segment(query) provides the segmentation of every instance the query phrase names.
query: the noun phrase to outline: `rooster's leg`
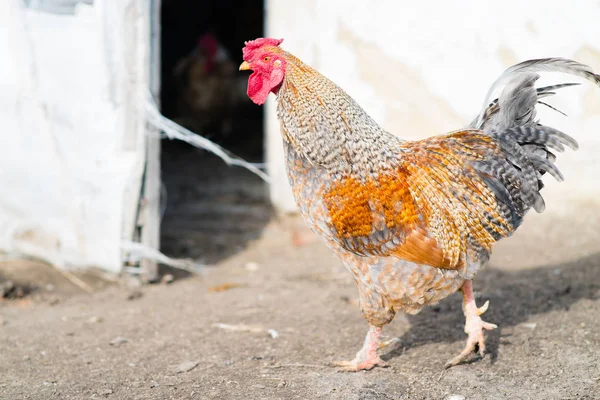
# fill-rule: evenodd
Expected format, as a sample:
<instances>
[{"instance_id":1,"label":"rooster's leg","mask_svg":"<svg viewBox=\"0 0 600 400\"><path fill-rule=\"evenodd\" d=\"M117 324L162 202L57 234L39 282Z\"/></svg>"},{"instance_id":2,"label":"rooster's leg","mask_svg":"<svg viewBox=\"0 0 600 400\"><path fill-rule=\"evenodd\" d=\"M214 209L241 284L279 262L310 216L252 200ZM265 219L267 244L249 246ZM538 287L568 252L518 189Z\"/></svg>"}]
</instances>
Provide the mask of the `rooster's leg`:
<instances>
[{"instance_id":1,"label":"rooster's leg","mask_svg":"<svg viewBox=\"0 0 600 400\"><path fill-rule=\"evenodd\" d=\"M362 370L369 370L377 366L385 367L388 364L381 360L376 351L380 348L381 341L380 337L382 328L380 327L370 326L369 330L366 336L363 346L352 361L336 361L332 363L333 366L340 367L340 371L351 372L356 372Z\"/></svg>"},{"instance_id":2,"label":"rooster's leg","mask_svg":"<svg viewBox=\"0 0 600 400\"><path fill-rule=\"evenodd\" d=\"M482 320L480 316L488 309L489 301L487 301L481 308L477 308L473 294L472 284L472 280L466 280L461 288L463 295L463 311L466 318L465 331L468 335L467 344L461 353L446 363L445 367L448 368L456 365L466 360L473 351L478 347L478 354L483 357L485 350L485 343L484 330L491 330L498 327L494 324L488 323Z\"/></svg>"}]
</instances>

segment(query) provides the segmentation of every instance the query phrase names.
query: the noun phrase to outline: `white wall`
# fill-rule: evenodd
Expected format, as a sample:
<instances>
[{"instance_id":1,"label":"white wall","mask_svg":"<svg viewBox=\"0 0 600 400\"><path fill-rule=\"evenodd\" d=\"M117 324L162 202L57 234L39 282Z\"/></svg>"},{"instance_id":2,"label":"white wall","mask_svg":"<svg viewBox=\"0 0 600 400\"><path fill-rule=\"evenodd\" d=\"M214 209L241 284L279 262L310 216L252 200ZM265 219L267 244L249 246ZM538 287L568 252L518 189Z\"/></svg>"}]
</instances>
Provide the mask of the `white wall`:
<instances>
[{"instance_id":1,"label":"white wall","mask_svg":"<svg viewBox=\"0 0 600 400\"><path fill-rule=\"evenodd\" d=\"M319 70L346 90L378 121L391 132L406 139L418 139L463 127L477 114L489 86L506 67L525 59L554 56L569 57L588 64L600 73L600 3L596 0L581 0L570 5L558 0L532 1L507 0L499 2L476 1L460 2L425 1L419 2L404 2L393 0L361 1L333 0L268 0L267 4L268 36L286 39L282 46ZM539 114L543 122L573 135L580 143L580 151L560 155L559 165L567 180L561 184L548 181L544 194L548 206L544 218L557 214L566 215L582 208L600 210L600 88L586 84L581 87L564 90L549 102L568 114L568 119L542 108ZM285 176L279 130L272 97L268 105L268 153L269 171L273 178L271 197L279 211L293 211L295 207ZM546 74L539 84L563 82L566 78L559 74Z\"/></svg>"},{"instance_id":2,"label":"white wall","mask_svg":"<svg viewBox=\"0 0 600 400\"><path fill-rule=\"evenodd\" d=\"M94 0L93 5L77 4L74 15L57 15L24 8L22 0L2 0L0 8L0 250L37 256L63 267L93 266L116 272L122 267L121 241L132 237L144 160L145 138L144 121L145 69L148 65L143 53L145 48L143 9L139 0L122 1Z\"/></svg>"}]
</instances>

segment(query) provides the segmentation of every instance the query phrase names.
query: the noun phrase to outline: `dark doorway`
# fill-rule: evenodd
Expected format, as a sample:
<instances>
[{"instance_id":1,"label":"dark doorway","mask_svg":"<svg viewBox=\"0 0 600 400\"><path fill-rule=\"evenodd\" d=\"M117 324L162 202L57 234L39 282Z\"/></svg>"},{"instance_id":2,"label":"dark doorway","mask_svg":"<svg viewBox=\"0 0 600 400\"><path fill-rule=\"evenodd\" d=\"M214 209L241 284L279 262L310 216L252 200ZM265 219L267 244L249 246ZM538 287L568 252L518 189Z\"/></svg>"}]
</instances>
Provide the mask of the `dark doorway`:
<instances>
[{"instance_id":1,"label":"dark doorway","mask_svg":"<svg viewBox=\"0 0 600 400\"><path fill-rule=\"evenodd\" d=\"M245 93L247 74L236 70L242 61L241 52L244 41L263 36L264 16L264 5L262 1L250 0L212 0L208 1L162 0L161 20L161 107L164 115L250 162L262 163L264 157L263 110L249 101ZM161 237L161 250L171 256L193 258L203 263L213 263L244 248L248 242L258 237L271 215L266 184L255 175L239 167L229 167L214 155L179 141L162 140L162 178L166 191Z\"/></svg>"}]
</instances>

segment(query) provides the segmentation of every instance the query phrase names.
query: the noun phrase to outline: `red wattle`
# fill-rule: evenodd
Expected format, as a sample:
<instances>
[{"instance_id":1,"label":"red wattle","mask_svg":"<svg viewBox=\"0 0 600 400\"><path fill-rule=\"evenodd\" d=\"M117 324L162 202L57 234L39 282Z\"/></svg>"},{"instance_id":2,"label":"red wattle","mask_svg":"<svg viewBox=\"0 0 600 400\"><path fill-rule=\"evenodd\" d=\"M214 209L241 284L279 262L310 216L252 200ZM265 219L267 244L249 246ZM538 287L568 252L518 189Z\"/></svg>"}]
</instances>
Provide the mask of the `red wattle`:
<instances>
[{"instance_id":1,"label":"red wattle","mask_svg":"<svg viewBox=\"0 0 600 400\"><path fill-rule=\"evenodd\" d=\"M250 75L248 83L247 94L252 101L257 105L261 105L265 103L270 91L268 87L265 83L264 77L255 71Z\"/></svg>"}]
</instances>

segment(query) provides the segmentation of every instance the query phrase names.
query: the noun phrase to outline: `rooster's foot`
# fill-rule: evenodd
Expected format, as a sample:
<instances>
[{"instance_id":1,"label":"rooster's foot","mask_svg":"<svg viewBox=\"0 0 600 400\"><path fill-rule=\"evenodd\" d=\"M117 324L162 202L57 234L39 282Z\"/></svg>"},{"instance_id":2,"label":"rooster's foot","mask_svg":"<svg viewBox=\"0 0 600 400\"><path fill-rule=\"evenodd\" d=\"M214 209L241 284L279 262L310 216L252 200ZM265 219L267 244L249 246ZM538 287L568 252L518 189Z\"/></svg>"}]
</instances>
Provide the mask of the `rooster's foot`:
<instances>
[{"instance_id":1,"label":"rooster's foot","mask_svg":"<svg viewBox=\"0 0 600 400\"><path fill-rule=\"evenodd\" d=\"M335 361L331 363L332 366L339 367L338 371L345 372L356 372L362 370L370 370L376 366L387 367L387 365L377 354L377 350L393 341L388 341L381 344L380 336L381 332L381 327L371 326L364 342L363 346L352 361Z\"/></svg>"},{"instance_id":2,"label":"rooster's foot","mask_svg":"<svg viewBox=\"0 0 600 400\"><path fill-rule=\"evenodd\" d=\"M483 321L480 316L487 311L489 304L488 300L482 307L478 308L475 302L472 291L472 284L470 280L464 283L461 289L463 293L463 308L466 318L465 331L468 335L466 346L460 354L446 363L445 368L449 368L465 361L477 348L479 356L483 357L485 353L485 341L484 330L492 330L498 327L497 325Z\"/></svg>"},{"instance_id":3,"label":"rooster's foot","mask_svg":"<svg viewBox=\"0 0 600 400\"><path fill-rule=\"evenodd\" d=\"M361 358L357 355L352 361L335 361L330 364L333 366L338 367L338 371L343 372L357 372L363 370L370 370L377 366L382 367L386 367L389 365L386 363L377 356L366 359Z\"/></svg>"}]
</instances>

